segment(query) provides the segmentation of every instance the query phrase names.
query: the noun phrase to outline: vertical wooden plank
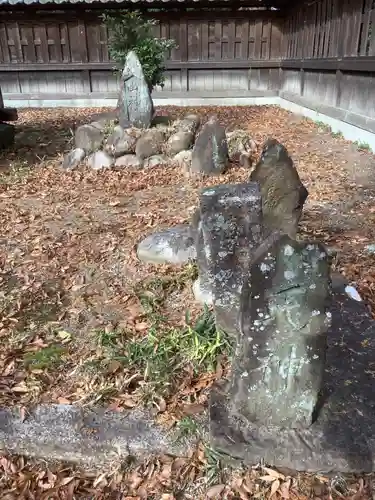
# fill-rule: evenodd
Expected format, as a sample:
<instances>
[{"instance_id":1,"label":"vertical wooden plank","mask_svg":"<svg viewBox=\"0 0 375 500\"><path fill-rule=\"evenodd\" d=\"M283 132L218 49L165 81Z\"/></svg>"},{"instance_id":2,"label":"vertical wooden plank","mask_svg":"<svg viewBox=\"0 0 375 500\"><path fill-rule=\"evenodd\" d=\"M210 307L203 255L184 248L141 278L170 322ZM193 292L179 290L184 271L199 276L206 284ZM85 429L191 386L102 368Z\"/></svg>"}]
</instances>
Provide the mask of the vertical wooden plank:
<instances>
[{"instance_id":1,"label":"vertical wooden plank","mask_svg":"<svg viewBox=\"0 0 375 500\"><path fill-rule=\"evenodd\" d=\"M17 21L7 25L8 41L8 45L10 54L10 58L12 63L23 63L23 56L21 44L21 40L19 31L19 27Z\"/></svg>"},{"instance_id":2,"label":"vertical wooden plank","mask_svg":"<svg viewBox=\"0 0 375 500\"><path fill-rule=\"evenodd\" d=\"M342 71L337 69L336 73L336 99L335 106L340 108L341 104L342 87L343 79Z\"/></svg>"},{"instance_id":3,"label":"vertical wooden plank","mask_svg":"<svg viewBox=\"0 0 375 500\"><path fill-rule=\"evenodd\" d=\"M179 41L180 59L183 63L184 62L188 61L188 33L187 20L185 19L181 19L180 21L179 32Z\"/></svg>"},{"instance_id":4,"label":"vertical wooden plank","mask_svg":"<svg viewBox=\"0 0 375 500\"><path fill-rule=\"evenodd\" d=\"M249 20L245 18L241 26L241 58L244 60L248 60L249 56Z\"/></svg>"},{"instance_id":5,"label":"vertical wooden plank","mask_svg":"<svg viewBox=\"0 0 375 500\"><path fill-rule=\"evenodd\" d=\"M360 43L360 56L367 56L367 48L369 36L370 23L373 0L365 0L364 11L363 22ZM373 25L372 28L373 30Z\"/></svg>"},{"instance_id":6,"label":"vertical wooden plank","mask_svg":"<svg viewBox=\"0 0 375 500\"><path fill-rule=\"evenodd\" d=\"M340 33L341 33L342 13L342 4L341 0L333 0L333 12L332 16L334 21L333 36L331 44L331 50L330 57L338 57L341 50L341 54L343 49L341 44Z\"/></svg>"},{"instance_id":7,"label":"vertical wooden plank","mask_svg":"<svg viewBox=\"0 0 375 500\"><path fill-rule=\"evenodd\" d=\"M209 58L209 29L208 22L204 20L201 24L201 56L202 60L207 61Z\"/></svg>"},{"instance_id":8,"label":"vertical wooden plank","mask_svg":"<svg viewBox=\"0 0 375 500\"><path fill-rule=\"evenodd\" d=\"M215 61L221 61L223 57L222 50L222 21L220 20L216 20L215 23Z\"/></svg>"},{"instance_id":9,"label":"vertical wooden plank","mask_svg":"<svg viewBox=\"0 0 375 500\"><path fill-rule=\"evenodd\" d=\"M305 12L306 20L305 28L306 32L306 43L304 49L304 58L309 58L311 57L314 40L313 19L313 6L309 5L308 5Z\"/></svg>"},{"instance_id":10,"label":"vertical wooden plank","mask_svg":"<svg viewBox=\"0 0 375 500\"><path fill-rule=\"evenodd\" d=\"M304 95L305 79L305 72L302 68L300 71L300 95L302 96Z\"/></svg>"},{"instance_id":11,"label":"vertical wooden plank","mask_svg":"<svg viewBox=\"0 0 375 500\"><path fill-rule=\"evenodd\" d=\"M61 47L60 40L59 26L55 23L47 24L47 34L48 40L47 40L49 51L49 63L62 63L62 51ZM74 44L74 41L71 42Z\"/></svg>"},{"instance_id":12,"label":"vertical wooden plank","mask_svg":"<svg viewBox=\"0 0 375 500\"><path fill-rule=\"evenodd\" d=\"M249 20L249 28L248 49L248 59L256 59L255 52L255 43L256 33L255 24L253 19Z\"/></svg>"},{"instance_id":13,"label":"vertical wooden plank","mask_svg":"<svg viewBox=\"0 0 375 500\"><path fill-rule=\"evenodd\" d=\"M254 58L257 59L261 59L261 43L263 26L263 22L260 18L256 20L255 31L254 52Z\"/></svg>"},{"instance_id":14,"label":"vertical wooden plank","mask_svg":"<svg viewBox=\"0 0 375 500\"><path fill-rule=\"evenodd\" d=\"M37 45L38 49L36 50L37 54L37 63L43 63L48 64L49 60L48 42L47 35L46 27L45 23L40 23L34 27L35 37L35 42Z\"/></svg>"},{"instance_id":15,"label":"vertical wooden plank","mask_svg":"<svg viewBox=\"0 0 375 500\"><path fill-rule=\"evenodd\" d=\"M357 56L359 51L359 42L361 30L362 18L363 4L363 0L351 0L350 5L350 31L351 35L350 39L349 54L351 56Z\"/></svg>"},{"instance_id":16,"label":"vertical wooden plank","mask_svg":"<svg viewBox=\"0 0 375 500\"><path fill-rule=\"evenodd\" d=\"M324 37L323 52L323 56L324 58L329 57L329 47L331 31L331 27L332 7L332 0L326 0L325 11L325 20Z\"/></svg>"},{"instance_id":17,"label":"vertical wooden plank","mask_svg":"<svg viewBox=\"0 0 375 500\"><path fill-rule=\"evenodd\" d=\"M314 40L313 57L316 58L320 56L318 54L319 50L319 43L320 35L319 31L320 15L320 2L316 2L314 3L315 7L315 11L314 32Z\"/></svg>"},{"instance_id":18,"label":"vertical wooden plank","mask_svg":"<svg viewBox=\"0 0 375 500\"><path fill-rule=\"evenodd\" d=\"M23 61L26 63L36 63L36 55L34 43L34 38L32 26L30 23L25 24L19 24L20 34L20 40L23 56Z\"/></svg>"},{"instance_id":19,"label":"vertical wooden plank","mask_svg":"<svg viewBox=\"0 0 375 500\"><path fill-rule=\"evenodd\" d=\"M78 23L78 29L79 45L81 61L84 63L88 63L88 50L87 43L86 26L84 21L80 20Z\"/></svg>"},{"instance_id":20,"label":"vertical wooden plank","mask_svg":"<svg viewBox=\"0 0 375 500\"><path fill-rule=\"evenodd\" d=\"M326 0L325 0L318 2L319 18L318 29L319 33L318 52L317 56L318 58L322 58L323 57L324 35L325 13Z\"/></svg>"},{"instance_id":21,"label":"vertical wooden plank","mask_svg":"<svg viewBox=\"0 0 375 500\"><path fill-rule=\"evenodd\" d=\"M271 25L270 42L270 55L271 59L276 59L280 58L283 43L282 36L283 36L279 26L274 22L273 21Z\"/></svg>"},{"instance_id":22,"label":"vertical wooden plank","mask_svg":"<svg viewBox=\"0 0 375 500\"><path fill-rule=\"evenodd\" d=\"M71 60L71 52L69 35L68 30L66 23L61 23L60 26L60 42L61 46L62 58L63 62L69 63Z\"/></svg>"},{"instance_id":23,"label":"vertical wooden plank","mask_svg":"<svg viewBox=\"0 0 375 500\"><path fill-rule=\"evenodd\" d=\"M340 43L342 43L343 49L343 56L350 56L350 38L351 34L350 29L350 11L349 0L342 0L343 6L343 11L341 27L341 38Z\"/></svg>"},{"instance_id":24,"label":"vertical wooden plank","mask_svg":"<svg viewBox=\"0 0 375 500\"><path fill-rule=\"evenodd\" d=\"M0 23L0 44L3 48L2 57L1 63L10 63L11 61L10 54L9 50L8 35L5 23Z\"/></svg>"},{"instance_id":25,"label":"vertical wooden plank","mask_svg":"<svg viewBox=\"0 0 375 500\"><path fill-rule=\"evenodd\" d=\"M235 44L236 30L235 21L232 19L229 20L228 29L228 59L233 60L235 59Z\"/></svg>"},{"instance_id":26,"label":"vertical wooden plank","mask_svg":"<svg viewBox=\"0 0 375 500\"><path fill-rule=\"evenodd\" d=\"M177 46L177 47L173 48L171 52L171 60L174 61L181 61L180 46L180 27L179 20L177 19L171 19L170 22L169 33L170 31L170 38L172 39L176 42ZM101 38L103 42L104 40L104 34L102 30L101 32ZM103 60L105 60L105 54L103 51L102 56Z\"/></svg>"},{"instance_id":27,"label":"vertical wooden plank","mask_svg":"<svg viewBox=\"0 0 375 500\"><path fill-rule=\"evenodd\" d=\"M91 22L88 23L86 28L87 44L88 62L100 62L101 60L100 42L99 31L99 26Z\"/></svg>"}]
</instances>

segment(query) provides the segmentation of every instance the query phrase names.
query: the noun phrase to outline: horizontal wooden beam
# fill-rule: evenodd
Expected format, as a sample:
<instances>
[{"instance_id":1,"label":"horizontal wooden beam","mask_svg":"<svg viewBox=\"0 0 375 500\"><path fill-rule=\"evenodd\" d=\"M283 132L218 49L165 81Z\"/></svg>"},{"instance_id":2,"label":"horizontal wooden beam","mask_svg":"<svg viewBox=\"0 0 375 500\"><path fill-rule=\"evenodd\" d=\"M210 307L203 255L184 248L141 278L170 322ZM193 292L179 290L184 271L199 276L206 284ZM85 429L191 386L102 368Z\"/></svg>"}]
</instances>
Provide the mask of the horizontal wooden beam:
<instances>
[{"instance_id":1,"label":"horizontal wooden beam","mask_svg":"<svg viewBox=\"0 0 375 500\"><path fill-rule=\"evenodd\" d=\"M237 60L211 61L207 60L193 61L167 61L165 65L166 69L170 71L189 70L201 70L216 69L218 70L270 68L294 69L298 70L333 71L375 72L375 57L349 57L351 58L336 59L332 58L322 59L312 59L276 60ZM38 63L34 64L22 63L0 64L0 72L19 71L63 71L112 70L116 67L112 62L93 62L91 63L62 63L50 64Z\"/></svg>"},{"instance_id":2,"label":"horizontal wooden beam","mask_svg":"<svg viewBox=\"0 0 375 500\"><path fill-rule=\"evenodd\" d=\"M240 69L263 68L280 68L280 61L276 60L229 60L220 62L203 60L201 61L193 61L189 62L171 61L166 62L165 66L167 70L180 70L184 69L197 70L215 69L219 70L224 69ZM115 68L114 63L69 63L49 64L37 63L35 64L13 63L11 64L0 64L0 72L19 71L67 71L78 70L82 71L91 70L111 70Z\"/></svg>"},{"instance_id":3,"label":"horizontal wooden beam","mask_svg":"<svg viewBox=\"0 0 375 500\"><path fill-rule=\"evenodd\" d=\"M215 91L169 91L155 91L151 94L153 99L168 99L195 98L199 99L206 98L213 98L217 99L229 97L234 98L246 98L275 97L278 95L278 91L264 90L237 90L231 91L229 95L227 90ZM70 100L76 100L85 99L89 100L102 99L109 99L107 100L117 99L119 95L119 91L101 91L103 92L79 93L4 93L4 99L11 101L36 100L43 101Z\"/></svg>"},{"instance_id":4,"label":"horizontal wooden beam","mask_svg":"<svg viewBox=\"0 0 375 500\"><path fill-rule=\"evenodd\" d=\"M341 58L307 59L285 60L281 61L281 69L297 69L323 71L337 71L370 72L375 72L375 57L367 57L353 57Z\"/></svg>"}]
</instances>

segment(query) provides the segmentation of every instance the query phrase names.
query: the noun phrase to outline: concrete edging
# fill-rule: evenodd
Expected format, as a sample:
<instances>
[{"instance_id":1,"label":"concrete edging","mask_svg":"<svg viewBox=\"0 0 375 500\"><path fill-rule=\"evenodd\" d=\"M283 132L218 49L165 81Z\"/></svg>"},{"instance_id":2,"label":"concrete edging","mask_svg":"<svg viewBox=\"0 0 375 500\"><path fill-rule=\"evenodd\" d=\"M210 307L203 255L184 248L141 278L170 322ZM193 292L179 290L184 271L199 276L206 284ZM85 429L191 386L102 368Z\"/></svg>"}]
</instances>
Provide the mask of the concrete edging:
<instances>
[{"instance_id":1,"label":"concrete edging","mask_svg":"<svg viewBox=\"0 0 375 500\"><path fill-rule=\"evenodd\" d=\"M101 467L131 457L140 459L156 454L166 454L185 457L195 444L191 441L180 441L170 432L155 423L155 419L147 412L137 409L122 413L100 409L83 409L74 405L43 404L38 406L23 418L16 409L0 409L0 451L50 460L60 460L79 464L92 468Z\"/></svg>"}]
</instances>

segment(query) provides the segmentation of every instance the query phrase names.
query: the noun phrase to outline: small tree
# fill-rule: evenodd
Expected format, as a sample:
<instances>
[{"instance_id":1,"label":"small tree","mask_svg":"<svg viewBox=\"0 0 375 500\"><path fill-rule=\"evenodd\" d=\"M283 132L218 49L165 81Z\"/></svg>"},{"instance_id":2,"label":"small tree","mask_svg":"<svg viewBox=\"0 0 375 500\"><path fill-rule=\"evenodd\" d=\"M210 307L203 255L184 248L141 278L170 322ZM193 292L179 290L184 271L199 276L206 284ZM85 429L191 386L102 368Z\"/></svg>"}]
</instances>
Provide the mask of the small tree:
<instances>
[{"instance_id":1,"label":"small tree","mask_svg":"<svg viewBox=\"0 0 375 500\"><path fill-rule=\"evenodd\" d=\"M151 91L157 85L163 86L164 82L164 74L165 68L164 64L165 58L169 50L177 46L174 40L154 37L153 28L158 22L154 20L144 19L139 11L134 11L120 10L118 11L107 11L101 16L108 29L109 35L109 51L111 58L118 64L118 69L123 68L128 52L134 50L138 57L142 67L145 78Z\"/></svg>"}]
</instances>

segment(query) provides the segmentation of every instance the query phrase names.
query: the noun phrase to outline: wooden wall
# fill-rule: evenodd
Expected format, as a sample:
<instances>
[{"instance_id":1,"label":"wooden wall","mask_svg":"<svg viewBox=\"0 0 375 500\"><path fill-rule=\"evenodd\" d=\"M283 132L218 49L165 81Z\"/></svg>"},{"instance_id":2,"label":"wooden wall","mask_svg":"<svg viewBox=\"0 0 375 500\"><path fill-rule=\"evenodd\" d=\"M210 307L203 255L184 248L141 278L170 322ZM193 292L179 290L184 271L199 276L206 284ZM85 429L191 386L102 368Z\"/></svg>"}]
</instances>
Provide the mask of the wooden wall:
<instances>
[{"instance_id":1,"label":"wooden wall","mask_svg":"<svg viewBox=\"0 0 375 500\"><path fill-rule=\"evenodd\" d=\"M375 119L375 0L322 0L305 6L296 11L286 20L284 25L282 73L280 91L301 96L307 100L339 108Z\"/></svg>"},{"instance_id":2,"label":"wooden wall","mask_svg":"<svg viewBox=\"0 0 375 500\"><path fill-rule=\"evenodd\" d=\"M66 11L51 13L47 11L32 12L28 9L25 13L13 13L0 23L0 77L3 93L9 97L46 98L115 97L118 91L118 82L112 70L113 66L108 53L108 34L95 11ZM280 18L276 15L250 12L214 11L207 12L184 12L159 15L156 35L175 39L178 47L172 50L167 61L166 82L162 92L199 93L220 91L229 93L253 90L266 91L279 89L279 63L281 56L281 42L282 32Z\"/></svg>"}]
</instances>

